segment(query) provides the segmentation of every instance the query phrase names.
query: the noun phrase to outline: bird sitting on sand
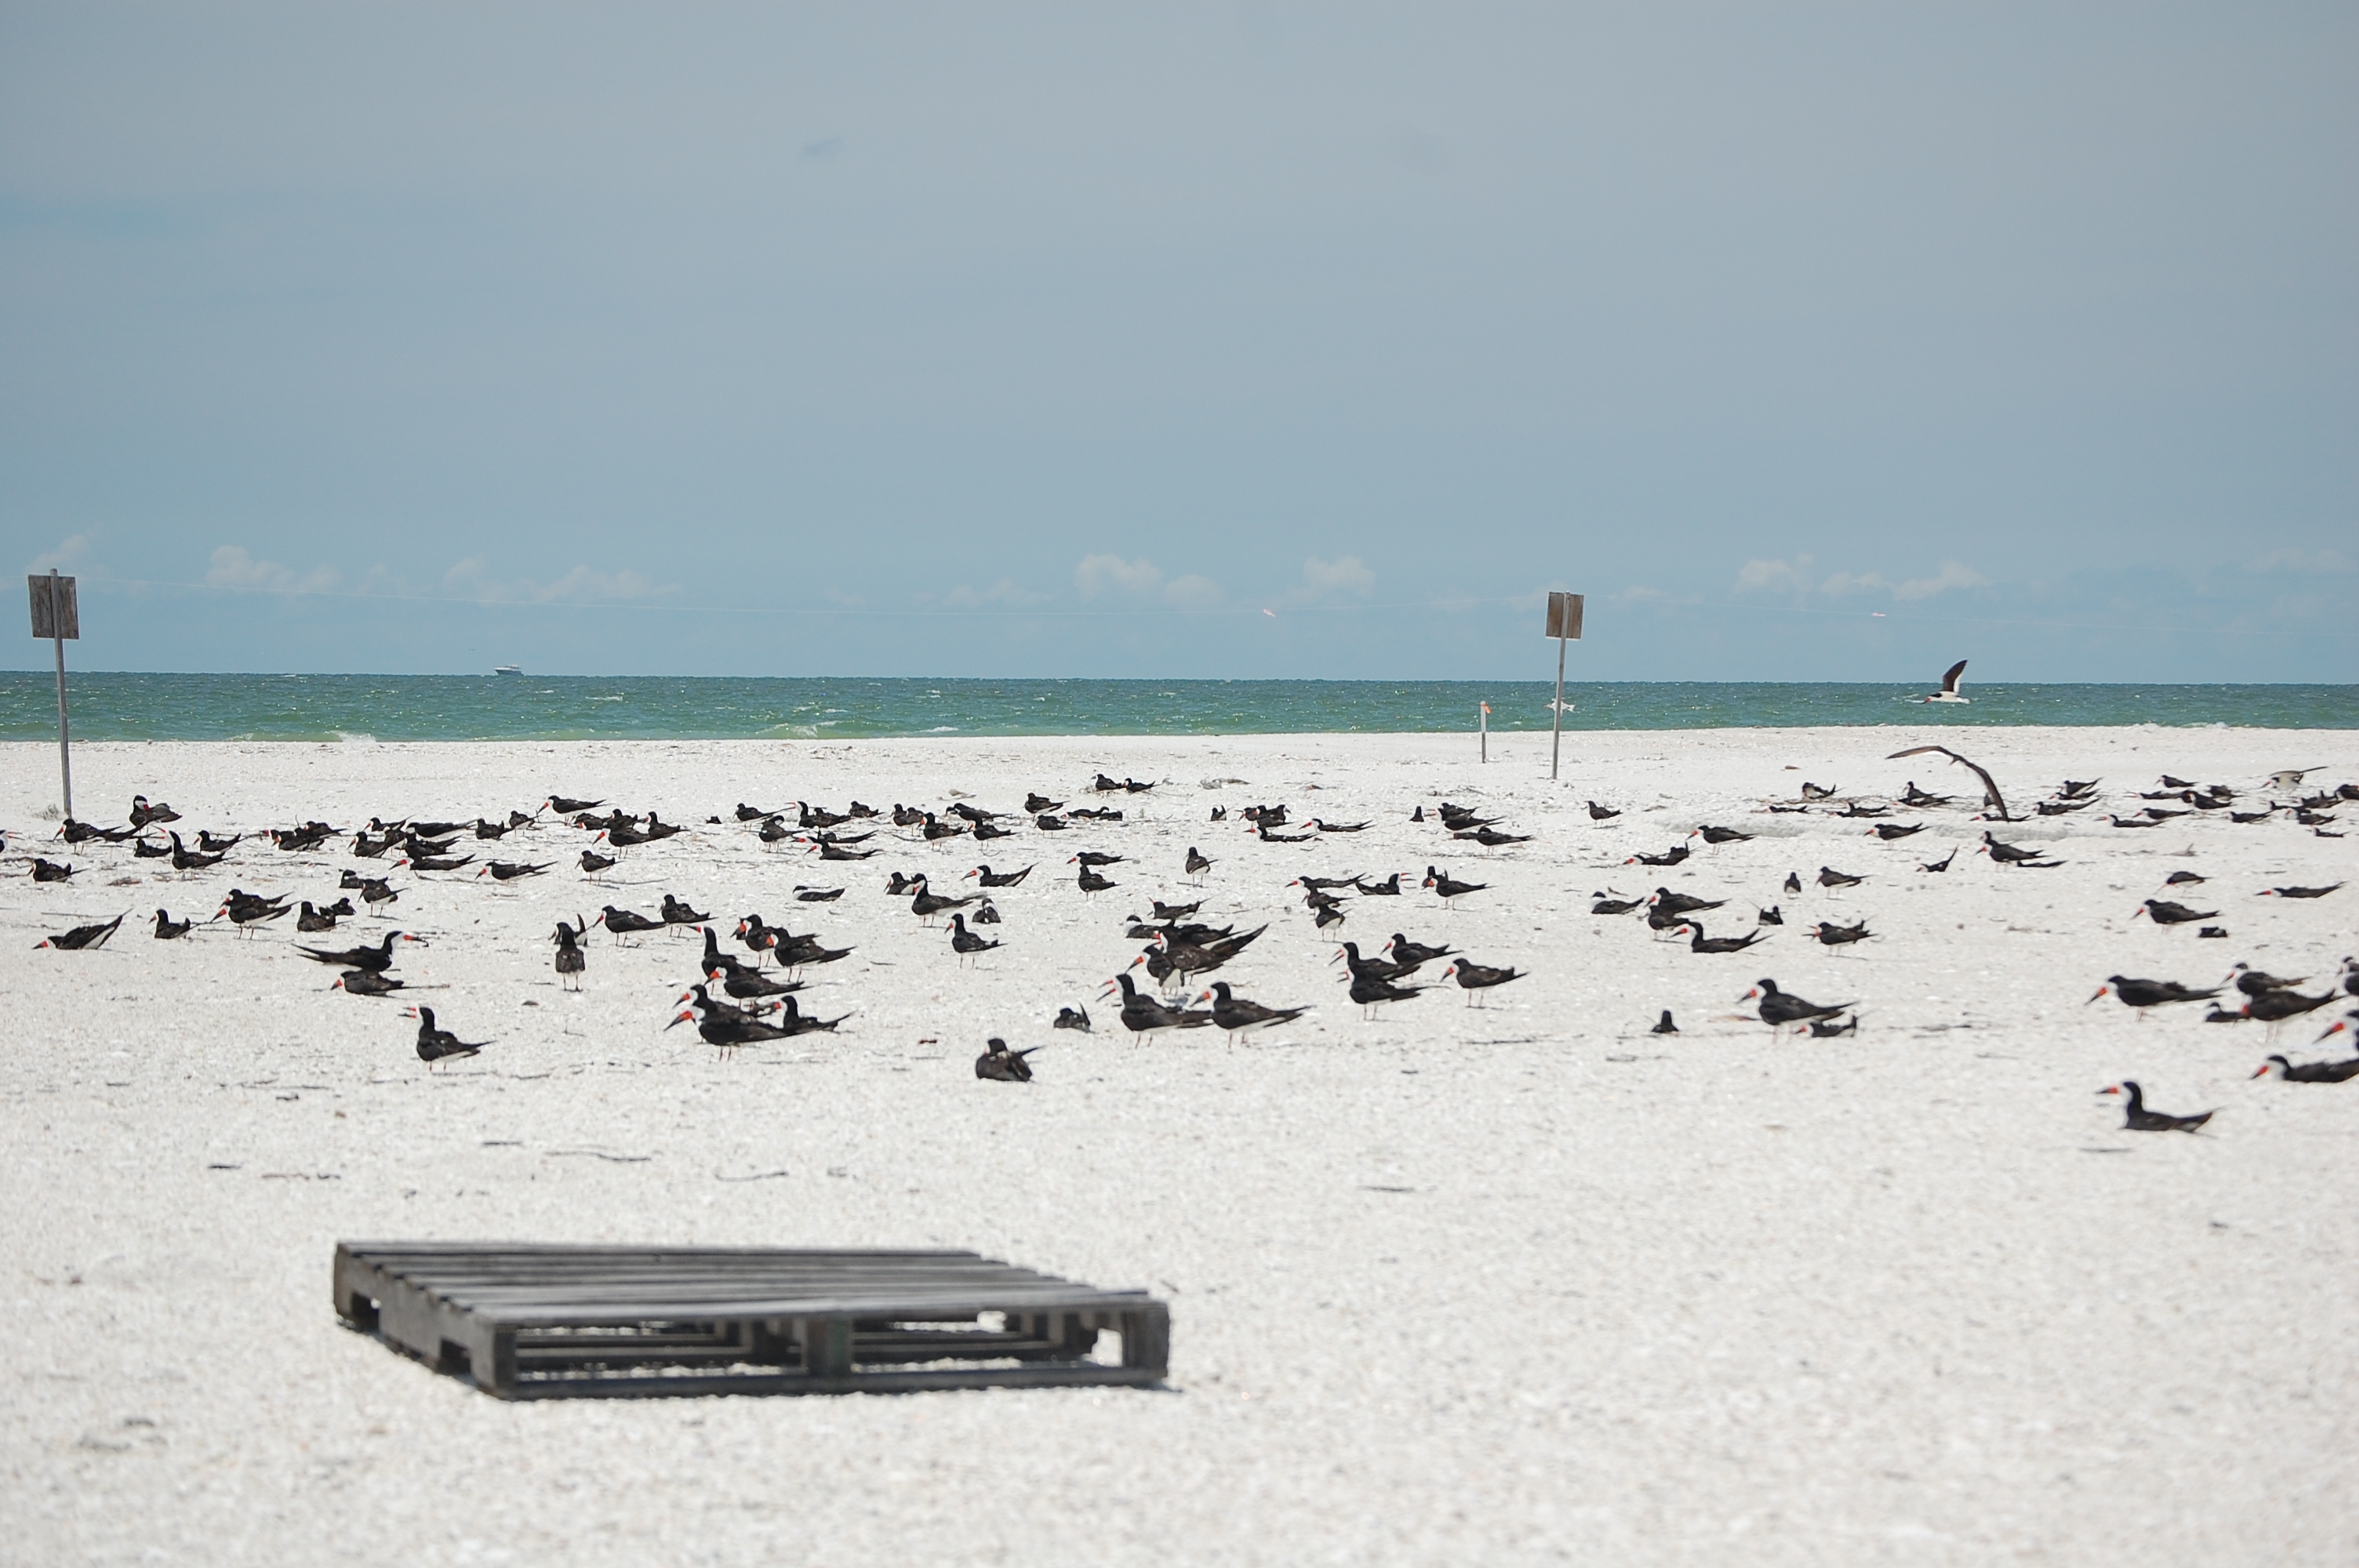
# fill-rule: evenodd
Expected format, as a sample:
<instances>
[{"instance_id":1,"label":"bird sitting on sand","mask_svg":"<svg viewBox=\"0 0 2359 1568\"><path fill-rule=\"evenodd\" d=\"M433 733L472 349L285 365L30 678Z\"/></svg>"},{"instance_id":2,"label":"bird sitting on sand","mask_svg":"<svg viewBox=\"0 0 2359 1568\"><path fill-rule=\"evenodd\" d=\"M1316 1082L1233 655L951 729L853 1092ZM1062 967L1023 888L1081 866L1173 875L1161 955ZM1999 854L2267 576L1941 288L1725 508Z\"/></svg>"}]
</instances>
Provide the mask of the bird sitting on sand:
<instances>
[{"instance_id":1,"label":"bird sitting on sand","mask_svg":"<svg viewBox=\"0 0 2359 1568\"><path fill-rule=\"evenodd\" d=\"M1051 1025L1052 1028L1087 1033L1092 1032L1092 1022L1085 1008L1061 1007Z\"/></svg>"},{"instance_id":2,"label":"bird sitting on sand","mask_svg":"<svg viewBox=\"0 0 2359 1568\"><path fill-rule=\"evenodd\" d=\"M416 1049L419 1059L428 1063L431 1071L435 1063L450 1059L462 1059L476 1054L490 1043L464 1043L454 1033L436 1027L434 1009L421 1005L406 1011L403 1016L419 1019L419 1026L416 1038Z\"/></svg>"},{"instance_id":3,"label":"bird sitting on sand","mask_svg":"<svg viewBox=\"0 0 2359 1568\"><path fill-rule=\"evenodd\" d=\"M974 1071L978 1079L1011 1082L1030 1082L1034 1076L1026 1058L1041 1047L1032 1047L1020 1051L1011 1050L1003 1039L992 1036L987 1042L986 1050L975 1059Z\"/></svg>"},{"instance_id":4,"label":"bird sitting on sand","mask_svg":"<svg viewBox=\"0 0 2359 1568\"><path fill-rule=\"evenodd\" d=\"M1886 842L1907 838L1924 830L1926 824L1902 825L1897 824L1879 823L1870 829L1871 833Z\"/></svg>"},{"instance_id":5,"label":"bird sitting on sand","mask_svg":"<svg viewBox=\"0 0 2359 1568\"><path fill-rule=\"evenodd\" d=\"M78 926L60 935L50 936L36 944L36 949L48 948L61 950L90 950L102 946L121 925L125 915L118 915L113 922Z\"/></svg>"},{"instance_id":6,"label":"bird sitting on sand","mask_svg":"<svg viewBox=\"0 0 2359 1568\"><path fill-rule=\"evenodd\" d=\"M2301 900L2307 900L2321 898L2337 890L2343 884L2339 882L2321 887L2290 886L2267 888L2257 896L2275 896Z\"/></svg>"},{"instance_id":7,"label":"bird sitting on sand","mask_svg":"<svg viewBox=\"0 0 2359 1568\"><path fill-rule=\"evenodd\" d=\"M2174 981L2162 981L2114 975L2088 1000L2092 1003L2112 994L2142 1017L2146 1009L2165 1004L2207 1000L2219 995L2219 988L2196 989Z\"/></svg>"},{"instance_id":8,"label":"bird sitting on sand","mask_svg":"<svg viewBox=\"0 0 2359 1568\"><path fill-rule=\"evenodd\" d=\"M2218 911L2198 912L2173 901L2148 899L2131 915L2134 920L2141 911L2158 925L2174 925L2199 921L2217 917Z\"/></svg>"},{"instance_id":9,"label":"bird sitting on sand","mask_svg":"<svg viewBox=\"0 0 2359 1568\"><path fill-rule=\"evenodd\" d=\"M1808 1026L1810 1037L1821 1039L1840 1037L1857 1033L1858 1018L1854 1015L1839 1022L1827 1020L1811 1020Z\"/></svg>"},{"instance_id":10,"label":"bird sitting on sand","mask_svg":"<svg viewBox=\"0 0 2359 1568\"><path fill-rule=\"evenodd\" d=\"M2359 1057L2335 1062L2322 1062L2296 1065L2289 1063L2282 1054L2270 1054L2253 1076L2256 1078L2267 1076L2273 1066L2277 1069L2281 1081L2306 1083L2342 1083L2359 1076Z\"/></svg>"},{"instance_id":11,"label":"bird sitting on sand","mask_svg":"<svg viewBox=\"0 0 2359 1568\"><path fill-rule=\"evenodd\" d=\"M1796 995L1780 990L1773 979L1759 979L1741 1000L1759 1000L1759 1019L1773 1027L1821 1019L1832 1018L1847 1011L1854 1004L1847 1003L1823 1007L1810 1002Z\"/></svg>"},{"instance_id":12,"label":"bird sitting on sand","mask_svg":"<svg viewBox=\"0 0 2359 1568\"><path fill-rule=\"evenodd\" d=\"M2101 1096L2118 1096L2126 1098L2124 1130L2197 1132L2217 1112L2212 1111L2184 1116L2151 1111L2145 1108L2140 1086L2136 1081L2126 1079L2096 1092Z\"/></svg>"},{"instance_id":13,"label":"bird sitting on sand","mask_svg":"<svg viewBox=\"0 0 2359 1568\"><path fill-rule=\"evenodd\" d=\"M1853 875L1840 872L1822 865L1817 878L1819 885L1832 889L1846 888L1858 885L1864 880L1864 875Z\"/></svg>"},{"instance_id":14,"label":"bird sitting on sand","mask_svg":"<svg viewBox=\"0 0 2359 1568\"><path fill-rule=\"evenodd\" d=\"M344 990L347 994L365 998L376 998L386 996L405 988L407 982L387 974L352 968L343 972L328 989Z\"/></svg>"},{"instance_id":15,"label":"bird sitting on sand","mask_svg":"<svg viewBox=\"0 0 2359 1568\"><path fill-rule=\"evenodd\" d=\"M508 862L494 860L479 871L478 876L489 875L498 881L503 883L545 873L555 862L537 863Z\"/></svg>"},{"instance_id":16,"label":"bird sitting on sand","mask_svg":"<svg viewBox=\"0 0 2359 1568\"><path fill-rule=\"evenodd\" d=\"M1873 935L1863 922L1852 926L1840 926L1829 922L1821 922L1813 928L1813 934L1823 946L1833 946L1854 944L1870 938Z\"/></svg>"},{"instance_id":17,"label":"bird sitting on sand","mask_svg":"<svg viewBox=\"0 0 2359 1568\"><path fill-rule=\"evenodd\" d=\"M75 868L70 863L59 864L36 856L31 861L31 880L37 883L53 883L65 881L75 874Z\"/></svg>"},{"instance_id":18,"label":"bird sitting on sand","mask_svg":"<svg viewBox=\"0 0 2359 1568\"><path fill-rule=\"evenodd\" d=\"M372 973L380 973L392 967L392 953L397 942L417 943L420 939L398 930L387 931L376 946L362 946L340 950L327 950L298 946L297 950L308 958L342 968L358 969Z\"/></svg>"},{"instance_id":19,"label":"bird sitting on sand","mask_svg":"<svg viewBox=\"0 0 2359 1568\"><path fill-rule=\"evenodd\" d=\"M1657 1023L1650 1028L1649 1033L1657 1035L1679 1033L1680 1031L1674 1021L1671 1010L1663 1009Z\"/></svg>"},{"instance_id":20,"label":"bird sitting on sand","mask_svg":"<svg viewBox=\"0 0 2359 1568\"><path fill-rule=\"evenodd\" d=\"M173 940L184 936L192 929L192 922L186 917L177 922L172 920L166 910L160 908L156 911L154 936L158 940Z\"/></svg>"},{"instance_id":21,"label":"bird sitting on sand","mask_svg":"<svg viewBox=\"0 0 2359 1568\"><path fill-rule=\"evenodd\" d=\"M1728 937L1708 938L1700 922L1686 918L1672 929L1676 932L1691 933L1690 947L1692 951L1701 954L1723 955L1740 952L1765 939L1768 934L1757 928L1742 938Z\"/></svg>"},{"instance_id":22,"label":"bird sitting on sand","mask_svg":"<svg viewBox=\"0 0 2359 1568\"><path fill-rule=\"evenodd\" d=\"M1954 848L1938 862L1920 863L1918 868L1920 872L1940 874L1944 873L1950 869L1957 851Z\"/></svg>"}]
</instances>

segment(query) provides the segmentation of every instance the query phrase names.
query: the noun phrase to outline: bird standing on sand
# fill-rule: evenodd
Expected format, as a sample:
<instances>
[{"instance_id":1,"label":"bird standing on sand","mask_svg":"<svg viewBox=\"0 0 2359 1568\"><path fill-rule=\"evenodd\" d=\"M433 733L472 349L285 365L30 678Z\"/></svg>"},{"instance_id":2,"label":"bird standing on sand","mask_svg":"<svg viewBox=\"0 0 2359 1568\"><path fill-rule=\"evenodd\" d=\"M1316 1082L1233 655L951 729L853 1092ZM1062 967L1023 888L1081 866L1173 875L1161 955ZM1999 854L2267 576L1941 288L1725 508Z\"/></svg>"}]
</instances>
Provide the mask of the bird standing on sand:
<instances>
[{"instance_id":1,"label":"bird standing on sand","mask_svg":"<svg viewBox=\"0 0 2359 1568\"><path fill-rule=\"evenodd\" d=\"M1118 988L1123 1000L1120 1018L1125 1028L1136 1033L1168 1028L1192 1028L1209 1026L1215 1021L1210 1012L1191 1012L1168 1007L1152 998L1139 993L1130 975L1125 971L1107 982L1104 994L1109 994Z\"/></svg>"},{"instance_id":2,"label":"bird standing on sand","mask_svg":"<svg viewBox=\"0 0 2359 1568\"><path fill-rule=\"evenodd\" d=\"M1212 1021L1225 1032L1234 1032L1284 1023L1299 1017L1308 1011L1307 1007L1281 1009L1269 1007L1234 995L1229 982L1217 982L1195 999L1199 1002L1212 1001Z\"/></svg>"},{"instance_id":3,"label":"bird standing on sand","mask_svg":"<svg viewBox=\"0 0 2359 1568\"><path fill-rule=\"evenodd\" d=\"M1184 874L1201 880L1214 863L1212 860L1202 855L1195 846L1190 845L1184 861Z\"/></svg>"},{"instance_id":4,"label":"bird standing on sand","mask_svg":"<svg viewBox=\"0 0 2359 1568\"><path fill-rule=\"evenodd\" d=\"M1474 892L1484 891L1488 884L1476 884L1457 880L1430 865L1427 869L1423 885L1433 889L1447 907L1449 901Z\"/></svg>"},{"instance_id":5,"label":"bird standing on sand","mask_svg":"<svg viewBox=\"0 0 2359 1568\"><path fill-rule=\"evenodd\" d=\"M951 915L951 943L954 952L962 960L973 958L983 953L1000 947L1002 943L995 940L988 940L967 929L963 914L955 913Z\"/></svg>"},{"instance_id":6,"label":"bird standing on sand","mask_svg":"<svg viewBox=\"0 0 2359 1568\"><path fill-rule=\"evenodd\" d=\"M578 944L588 926L583 922L579 929L560 920L556 925L552 939L556 945L553 967L566 989L579 990L586 968L586 957Z\"/></svg>"},{"instance_id":7,"label":"bird standing on sand","mask_svg":"<svg viewBox=\"0 0 2359 1568\"><path fill-rule=\"evenodd\" d=\"M2100 1096L2119 1096L2126 1098L2124 1130L2196 1132L2207 1123L2216 1112L2209 1111L2193 1115L2174 1115L2148 1110L2144 1106L2141 1087L2137 1082L2125 1079L2097 1092Z\"/></svg>"},{"instance_id":8,"label":"bird standing on sand","mask_svg":"<svg viewBox=\"0 0 2359 1568\"><path fill-rule=\"evenodd\" d=\"M1462 957L1443 970L1440 979L1447 980L1454 978L1462 989L1467 992L1467 1005L1473 1006L1479 1002L1479 993L1524 977L1522 972L1511 968L1492 968L1474 963Z\"/></svg>"}]
</instances>

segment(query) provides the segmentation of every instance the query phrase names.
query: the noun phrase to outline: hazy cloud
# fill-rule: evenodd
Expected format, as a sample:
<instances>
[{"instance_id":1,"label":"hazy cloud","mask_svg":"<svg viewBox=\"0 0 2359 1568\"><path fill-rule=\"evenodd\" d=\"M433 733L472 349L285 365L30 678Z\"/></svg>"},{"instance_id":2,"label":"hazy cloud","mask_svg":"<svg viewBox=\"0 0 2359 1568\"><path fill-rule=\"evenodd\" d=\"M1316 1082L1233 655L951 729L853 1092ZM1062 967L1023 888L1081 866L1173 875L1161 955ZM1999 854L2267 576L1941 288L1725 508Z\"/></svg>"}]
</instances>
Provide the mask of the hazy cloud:
<instances>
[{"instance_id":1,"label":"hazy cloud","mask_svg":"<svg viewBox=\"0 0 2359 1568\"><path fill-rule=\"evenodd\" d=\"M1164 587L1161 597L1168 605L1183 610L1207 610L1216 608L1224 600L1224 592L1219 585L1204 576L1191 574L1173 580Z\"/></svg>"},{"instance_id":2,"label":"hazy cloud","mask_svg":"<svg viewBox=\"0 0 2359 1568\"><path fill-rule=\"evenodd\" d=\"M468 557L456 563L444 574L443 588L450 594L487 603L624 602L669 596L683 591L678 584L658 585L634 568L609 575L579 566L549 583L536 583L527 579L508 583L488 577L481 557Z\"/></svg>"},{"instance_id":3,"label":"hazy cloud","mask_svg":"<svg viewBox=\"0 0 2359 1568\"><path fill-rule=\"evenodd\" d=\"M28 573L47 572L53 569L71 575L86 558L90 547L87 535L76 534L62 540L51 549L34 557L27 567Z\"/></svg>"},{"instance_id":4,"label":"hazy cloud","mask_svg":"<svg viewBox=\"0 0 2359 1568\"><path fill-rule=\"evenodd\" d=\"M1311 596L1337 593L1364 597L1373 591L1376 582L1375 574L1356 556L1345 556L1331 562L1313 557L1305 559L1302 577Z\"/></svg>"},{"instance_id":5,"label":"hazy cloud","mask_svg":"<svg viewBox=\"0 0 2359 1568\"><path fill-rule=\"evenodd\" d=\"M941 602L948 607L958 609L975 609L995 606L1008 608L1025 608L1044 602L1048 595L1020 588L1005 577L986 587L979 589L969 585L960 585L943 596Z\"/></svg>"},{"instance_id":6,"label":"hazy cloud","mask_svg":"<svg viewBox=\"0 0 2359 1568\"><path fill-rule=\"evenodd\" d=\"M255 557L241 546L224 546L213 550L204 581L212 587L291 592L312 592L334 589L340 580L340 574L332 566L321 565L302 573L283 564Z\"/></svg>"},{"instance_id":7,"label":"hazy cloud","mask_svg":"<svg viewBox=\"0 0 2359 1568\"><path fill-rule=\"evenodd\" d=\"M1162 582L1161 569L1147 560L1129 561L1113 554L1093 554L1083 558L1075 568L1072 580L1084 600L1095 600L1115 592L1141 594L1153 592Z\"/></svg>"},{"instance_id":8,"label":"hazy cloud","mask_svg":"<svg viewBox=\"0 0 2359 1568\"><path fill-rule=\"evenodd\" d=\"M1884 595L1900 602L1929 599L1949 590L1989 586L1990 579L1955 560L1945 561L1935 576L1909 579L1897 583L1876 572L1856 573L1840 570L1811 585L1811 556L1800 555L1792 561L1755 559L1747 562L1738 575L1737 590L1787 593L1800 599L1814 591L1823 598L1842 599L1861 595Z\"/></svg>"},{"instance_id":9,"label":"hazy cloud","mask_svg":"<svg viewBox=\"0 0 2359 1568\"><path fill-rule=\"evenodd\" d=\"M1966 589L1988 586L1991 579L1954 560L1945 561L1938 574L1932 578L1907 579L1893 589L1895 598L1903 600L1913 600L1930 598L1952 589Z\"/></svg>"},{"instance_id":10,"label":"hazy cloud","mask_svg":"<svg viewBox=\"0 0 2359 1568\"><path fill-rule=\"evenodd\" d=\"M1767 591L1800 593L1806 591L1809 585L1806 578L1812 557L1806 554L1798 557L1795 561L1755 559L1747 561L1738 574L1737 591Z\"/></svg>"}]
</instances>

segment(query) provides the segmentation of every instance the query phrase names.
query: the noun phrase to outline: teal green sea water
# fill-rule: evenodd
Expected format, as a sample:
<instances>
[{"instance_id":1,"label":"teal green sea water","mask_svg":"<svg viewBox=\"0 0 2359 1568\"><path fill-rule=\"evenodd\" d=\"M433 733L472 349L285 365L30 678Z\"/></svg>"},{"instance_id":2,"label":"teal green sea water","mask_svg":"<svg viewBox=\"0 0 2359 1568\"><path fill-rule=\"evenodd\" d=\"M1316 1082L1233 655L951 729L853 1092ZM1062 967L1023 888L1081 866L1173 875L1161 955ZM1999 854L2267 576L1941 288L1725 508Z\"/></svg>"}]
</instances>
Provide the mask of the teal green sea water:
<instances>
[{"instance_id":1,"label":"teal green sea water","mask_svg":"<svg viewBox=\"0 0 2359 1568\"><path fill-rule=\"evenodd\" d=\"M1496 682L1019 680L777 677L740 678L89 674L69 677L73 732L83 740L457 741L473 740L846 738L921 736L1471 731L1485 701L1495 730L1546 730L1552 689L1543 683ZM1665 683L1569 684L1567 728L1656 730L1805 725L2132 725L2359 729L2359 686L1972 686L1969 706L1922 707L1919 688L1865 684ZM0 739L38 740L55 735L54 682L48 674L0 673Z\"/></svg>"}]
</instances>

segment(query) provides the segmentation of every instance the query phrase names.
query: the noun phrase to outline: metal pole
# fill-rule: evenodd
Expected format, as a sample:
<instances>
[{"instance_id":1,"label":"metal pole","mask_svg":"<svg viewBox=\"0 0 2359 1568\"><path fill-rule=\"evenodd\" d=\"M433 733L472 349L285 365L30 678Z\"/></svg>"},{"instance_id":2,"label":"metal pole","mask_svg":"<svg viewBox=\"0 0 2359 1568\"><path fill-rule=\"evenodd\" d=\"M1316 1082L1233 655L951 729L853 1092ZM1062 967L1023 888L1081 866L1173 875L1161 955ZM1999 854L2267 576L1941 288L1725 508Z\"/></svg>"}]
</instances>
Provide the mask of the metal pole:
<instances>
[{"instance_id":1,"label":"metal pole","mask_svg":"<svg viewBox=\"0 0 2359 1568\"><path fill-rule=\"evenodd\" d=\"M62 608L57 585L58 573L54 568L49 575L51 581L49 592L55 656L63 816L68 821L72 818L68 709L64 656Z\"/></svg>"},{"instance_id":2,"label":"metal pole","mask_svg":"<svg viewBox=\"0 0 2359 1568\"><path fill-rule=\"evenodd\" d=\"M1480 704L1479 722L1481 740L1481 762L1487 764L1487 718L1490 710L1487 702Z\"/></svg>"},{"instance_id":3,"label":"metal pole","mask_svg":"<svg viewBox=\"0 0 2359 1568\"><path fill-rule=\"evenodd\" d=\"M1552 722L1551 780L1557 780L1560 746L1561 719L1563 709L1562 697L1567 640L1560 636L1560 654Z\"/></svg>"}]
</instances>

